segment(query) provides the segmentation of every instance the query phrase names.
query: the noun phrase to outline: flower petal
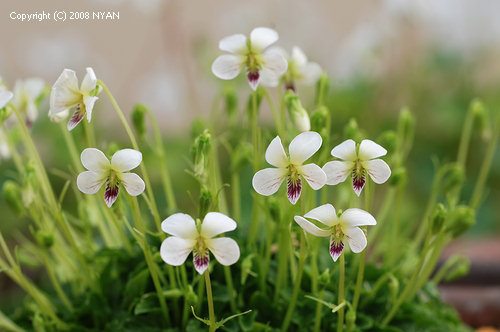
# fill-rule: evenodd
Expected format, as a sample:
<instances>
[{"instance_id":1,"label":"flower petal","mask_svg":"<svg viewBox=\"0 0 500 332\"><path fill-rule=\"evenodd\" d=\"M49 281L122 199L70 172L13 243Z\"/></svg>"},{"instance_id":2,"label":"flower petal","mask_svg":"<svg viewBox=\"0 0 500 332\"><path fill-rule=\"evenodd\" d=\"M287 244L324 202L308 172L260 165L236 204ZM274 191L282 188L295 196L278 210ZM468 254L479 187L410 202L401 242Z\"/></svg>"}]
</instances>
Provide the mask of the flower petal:
<instances>
[{"instance_id":1,"label":"flower petal","mask_svg":"<svg viewBox=\"0 0 500 332\"><path fill-rule=\"evenodd\" d=\"M331 152L332 156L348 161L355 161L357 156L356 153L356 143L351 139L349 139L334 147Z\"/></svg>"},{"instance_id":2,"label":"flower petal","mask_svg":"<svg viewBox=\"0 0 500 332\"><path fill-rule=\"evenodd\" d=\"M142 161L142 152L132 149L123 149L116 152L112 157L111 162L111 166L119 172L123 172L131 170L139 166Z\"/></svg>"},{"instance_id":3,"label":"flower petal","mask_svg":"<svg viewBox=\"0 0 500 332\"><path fill-rule=\"evenodd\" d=\"M283 55L276 51L270 50L262 53L262 66L261 75L268 77L265 79L269 81L273 79L277 81L286 71L288 66L288 62L286 60Z\"/></svg>"},{"instance_id":4,"label":"flower petal","mask_svg":"<svg viewBox=\"0 0 500 332\"><path fill-rule=\"evenodd\" d=\"M198 233L194 219L190 216L186 214L182 213L177 213L170 216L163 221L161 225L161 229L166 233L181 238L194 240L198 237Z\"/></svg>"},{"instance_id":5,"label":"flower petal","mask_svg":"<svg viewBox=\"0 0 500 332\"><path fill-rule=\"evenodd\" d=\"M327 178L326 174L325 173L320 167L315 164L310 163L312 164L308 164L301 167L302 175L306 180L308 182L312 189L317 190L318 190L324 186L326 182Z\"/></svg>"},{"instance_id":6,"label":"flower petal","mask_svg":"<svg viewBox=\"0 0 500 332\"><path fill-rule=\"evenodd\" d=\"M108 159L103 152L98 149L94 148L87 148L81 152L81 161L84 167L89 170L97 173L101 173L105 171L109 167L110 163Z\"/></svg>"},{"instance_id":7,"label":"flower petal","mask_svg":"<svg viewBox=\"0 0 500 332\"><path fill-rule=\"evenodd\" d=\"M292 141L289 146L290 162L297 165L300 165L318 151L322 143L322 139L320 135L316 132L309 131L311 132L304 132L296 136Z\"/></svg>"},{"instance_id":8,"label":"flower petal","mask_svg":"<svg viewBox=\"0 0 500 332\"><path fill-rule=\"evenodd\" d=\"M265 158L268 163L276 167L286 167L288 164L288 159L285 153L280 137L276 136L271 142L268 147L265 154Z\"/></svg>"},{"instance_id":9,"label":"flower petal","mask_svg":"<svg viewBox=\"0 0 500 332\"><path fill-rule=\"evenodd\" d=\"M378 184L382 184L388 180L391 174L391 170L387 163L380 159L373 159L375 160L370 160L362 162L362 166L366 169L368 173L374 182Z\"/></svg>"},{"instance_id":10,"label":"flower petal","mask_svg":"<svg viewBox=\"0 0 500 332\"><path fill-rule=\"evenodd\" d=\"M24 81L23 88L24 92L28 95L30 99L34 100L38 98L45 88L45 83L43 79L39 78L29 78L31 79L27 79Z\"/></svg>"},{"instance_id":11,"label":"flower petal","mask_svg":"<svg viewBox=\"0 0 500 332\"><path fill-rule=\"evenodd\" d=\"M184 239L179 237L171 236L164 240L161 245L160 250L160 255L164 262L171 265L175 266L179 266L183 264L193 249L196 242L195 240Z\"/></svg>"},{"instance_id":12,"label":"flower petal","mask_svg":"<svg viewBox=\"0 0 500 332\"><path fill-rule=\"evenodd\" d=\"M4 91L0 91L0 109L5 107L7 104L13 97L14 96L12 92L11 91L3 90Z\"/></svg>"},{"instance_id":13,"label":"flower petal","mask_svg":"<svg viewBox=\"0 0 500 332\"><path fill-rule=\"evenodd\" d=\"M358 227L352 227L354 228L349 228L347 229L347 233L346 235L351 249L353 253L358 253L364 250L367 244L367 240L363 230Z\"/></svg>"},{"instance_id":14,"label":"flower petal","mask_svg":"<svg viewBox=\"0 0 500 332\"><path fill-rule=\"evenodd\" d=\"M204 273L207 268L208 268L210 260L209 253L208 249L206 249L202 252L198 252L197 250L193 250L193 262L196 270L200 275Z\"/></svg>"},{"instance_id":15,"label":"flower petal","mask_svg":"<svg viewBox=\"0 0 500 332\"><path fill-rule=\"evenodd\" d=\"M93 194L97 193L106 180L106 178L99 174L92 171L84 171L78 175L77 180L77 186L82 193L89 194Z\"/></svg>"},{"instance_id":16,"label":"flower petal","mask_svg":"<svg viewBox=\"0 0 500 332\"><path fill-rule=\"evenodd\" d=\"M372 225L376 225L376 221L374 217L369 213L363 210L356 208L350 208L343 212L340 218L344 221L349 225L353 227L358 226Z\"/></svg>"},{"instance_id":17,"label":"flower petal","mask_svg":"<svg viewBox=\"0 0 500 332\"><path fill-rule=\"evenodd\" d=\"M305 66L307 63L307 57L302 50L298 46L294 46L292 49L291 58L295 65L299 66Z\"/></svg>"},{"instance_id":18,"label":"flower petal","mask_svg":"<svg viewBox=\"0 0 500 332\"><path fill-rule=\"evenodd\" d=\"M231 265L237 262L240 256L240 250L237 242L230 238L222 237L224 238L217 238L206 241L208 247L215 257L219 263L225 266Z\"/></svg>"},{"instance_id":19,"label":"flower petal","mask_svg":"<svg viewBox=\"0 0 500 332\"><path fill-rule=\"evenodd\" d=\"M345 181L348 176L354 168L354 162L348 161L340 161L336 160L332 161L326 163L322 168L325 173L327 177L326 184L331 185L335 185L344 181Z\"/></svg>"},{"instance_id":20,"label":"flower petal","mask_svg":"<svg viewBox=\"0 0 500 332\"><path fill-rule=\"evenodd\" d=\"M247 77L249 84L252 89L252 90L256 91L260 81L260 73L258 70L254 70L252 71L248 71L247 73Z\"/></svg>"},{"instance_id":21,"label":"flower petal","mask_svg":"<svg viewBox=\"0 0 500 332\"><path fill-rule=\"evenodd\" d=\"M87 95L93 90L94 90L97 84L97 79L95 74L92 68L87 66L86 70L86 74L81 84L80 90L82 94Z\"/></svg>"},{"instance_id":22,"label":"flower petal","mask_svg":"<svg viewBox=\"0 0 500 332\"><path fill-rule=\"evenodd\" d=\"M76 109L69 121L67 125L67 129L70 131L72 130L81 122L85 115L85 108L78 104ZM55 116L50 114L49 114L49 116Z\"/></svg>"},{"instance_id":23,"label":"flower petal","mask_svg":"<svg viewBox=\"0 0 500 332\"><path fill-rule=\"evenodd\" d=\"M108 181L106 185L106 187L104 195L104 200L106 204L109 208L113 205L116 200L118 196L119 191L119 187L118 183L114 184L112 184Z\"/></svg>"},{"instance_id":24,"label":"flower petal","mask_svg":"<svg viewBox=\"0 0 500 332\"><path fill-rule=\"evenodd\" d=\"M342 253L344 247L344 243L341 241L336 241L333 236L330 239L330 248L329 246L330 255L335 263Z\"/></svg>"},{"instance_id":25,"label":"flower petal","mask_svg":"<svg viewBox=\"0 0 500 332\"><path fill-rule=\"evenodd\" d=\"M259 27L252 30L250 36L251 45L252 49L258 50L262 50L266 48L277 41L279 37L278 33L274 30L269 28L263 27Z\"/></svg>"},{"instance_id":26,"label":"flower petal","mask_svg":"<svg viewBox=\"0 0 500 332\"><path fill-rule=\"evenodd\" d=\"M325 230L318 227L312 223L301 216L295 216L294 219L300 227L310 234L321 237L326 237L331 235L331 231L329 230Z\"/></svg>"},{"instance_id":27,"label":"flower petal","mask_svg":"<svg viewBox=\"0 0 500 332\"><path fill-rule=\"evenodd\" d=\"M386 155L387 152L388 151L378 144L370 140L363 140L360 144L358 157L359 156L360 160L368 160L380 157Z\"/></svg>"},{"instance_id":28,"label":"flower petal","mask_svg":"<svg viewBox=\"0 0 500 332\"><path fill-rule=\"evenodd\" d=\"M73 70L65 69L53 85L50 97L50 108L49 113L53 114L61 112L68 108L74 106L80 102L82 96L79 90L78 86L78 82L76 74Z\"/></svg>"},{"instance_id":29,"label":"flower petal","mask_svg":"<svg viewBox=\"0 0 500 332\"><path fill-rule=\"evenodd\" d=\"M95 102L100 98L93 96L95 97L85 96L84 99L84 103L88 122L91 122L92 112Z\"/></svg>"},{"instance_id":30,"label":"flower petal","mask_svg":"<svg viewBox=\"0 0 500 332\"><path fill-rule=\"evenodd\" d=\"M235 221L229 217L221 213L217 212L210 212L206 214L206 215L202 223L201 228L201 235L206 238L209 239L213 237L222 233L228 232L236 229L237 225Z\"/></svg>"},{"instance_id":31,"label":"flower petal","mask_svg":"<svg viewBox=\"0 0 500 332\"><path fill-rule=\"evenodd\" d=\"M352 183L353 189L357 196L359 197L361 192L363 189L366 182L366 172L364 169L356 170L355 168L352 172Z\"/></svg>"},{"instance_id":32,"label":"flower petal","mask_svg":"<svg viewBox=\"0 0 500 332\"><path fill-rule=\"evenodd\" d=\"M240 54L247 49L247 38L245 35L241 34L233 34L235 35L228 36L219 41L219 48L224 51L226 51L232 53Z\"/></svg>"},{"instance_id":33,"label":"flower petal","mask_svg":"<svg viewBox=\"0 0 500 332\"><path fill-rule=\"evenodd\" d=\"M332 226L336 224L337 224L338 220L335 208L330 204L325 204L313 209L304 215L305 218L308 218L316 220L328 226Z\"/></svg>"},{"instance_id":34,"label":"flower petal","mask_svg":"<svg viewBox=\"0 0 500 332\"><path fill-rule=\"evenodd\" d=\"M272 195L277 192L279 188L285 177L286 170L282 168L267 168L257 172L254 176L252 182L253 187L257 193L266 196Z\"/></svg>"},{"instance_id":35,"label":"flower petal","mask_svg":"<svg viewBox=\"0 0 500 332\"><path fill-rule=\"evenodd\" d=\"M121 179L124 186L127 192L132 196L137 196L143 193L145 189L145 185L144 181L140 178L140 176L134 173L125 173L121 174Z\"/></svg>"},{"instance_id":36,"label":"flower petal","mask_svg":"<svg viewBox=\"0 0 500 332\"><path fill-rule=\"evenodd\" d=\"M250 80L250 75L248 76L250 85L255 92L257 85L261 84L266 87L275 87L279 84L279 80L280 76L277 76L274 72L264 67L258 72L258 79L253 79L253 81Z\"/></svg>"},{"instance_id":37,"label":"flower petal","mask_svg":"<svg viewBox=\"0 0 500 332\"><path fill-rule=\"evenodd\" d=\"M287 195L290 202L294 205L295 205L298 200L300 197L302 189L302 182L300 178L293 180L289 177L288 176L287 183Z\"/></svg>"},{"instance_id":38,"label":"flower petal","mask_svg":"<svg viewBox=\"0 0 500 332\"><path fill-rule=\"evenodd\" d=\"M228 80L234 79L240 72L242 68L243 64L245 58L241 56L235 55L229 55L225 54L227 55L222 55L215 59L212 65L212 71L215 76L221 79Z\"/></svg>"},{"instance_id":39,"label":"flower petal","mask_svg":"<svg viewBox=\"0 0 500 332\"><path fill-rule=\"evenodd\" d=\"M301 80L304 84L309 85L315 84L318 80L323 72L321 68L318 63L312 62L308 62L302 69L301 73L302 77Z\"/></svg>"}]
</instances>

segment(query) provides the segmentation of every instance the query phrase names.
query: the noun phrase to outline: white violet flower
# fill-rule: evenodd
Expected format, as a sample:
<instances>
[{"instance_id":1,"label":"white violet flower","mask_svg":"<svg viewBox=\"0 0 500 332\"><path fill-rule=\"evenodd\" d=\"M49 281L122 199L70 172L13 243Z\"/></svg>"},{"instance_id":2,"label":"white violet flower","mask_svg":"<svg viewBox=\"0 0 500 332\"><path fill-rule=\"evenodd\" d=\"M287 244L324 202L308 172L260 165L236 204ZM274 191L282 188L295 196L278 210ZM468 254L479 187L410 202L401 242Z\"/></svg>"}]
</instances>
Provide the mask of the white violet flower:
<instances>
[{"instance_id":1,"label":"white violet flower","mask_svg":"<svg viewBox=\"0 0 500 332\"><path fill-rule=\"evenodd\" d=\"M287 71L287 60L278 52L268 48L271 45L277 41L279 37L277 32L269 28L259 27L252 30L249 38L242 34L236 34L223 38L219 43L219 49L232 53L219 56L212 65L212 72L219 78L226 80L234 79L240 72L244 68L246 68L247 76L251 88L255 91L259 84L272 87L277 85L280 77Z\"/></svg>"},{"instance_id":2,"label":"white violet flower","mask_svg":"<svg viewBox=\"0 0 500 332\"><path fill-rule=\"evenodd\" d=\"M351 249L355 254L363 251L368 243L364 231L358 226L367 226L376 225L376 220L371 214L363 210L355 208L348 209L337 216L335 209L331 204L325 204L310 211L303 216L295 216L294 219L300 227L310 234L321 237L326 237L330 236L330 245L329 250L333 261L336 261L343 251L344 243L346 239ZM319 228L314 224L304 218L315 219L328 228Z\"/></svg>"},{"instance_id":3,"label":"white violet flower","mask_svg":"<svg viewBox=\"0 0 500 332\"><path fill-rule=\"evenodd\" d=\"M267 162L277 168L267 168L259 171L254 175L252 183L255 190L260 194L265 196L269 196L277 192L280 187L282 182L287 178L287 193L289 201L294 205L300 197L302 186L302 182L301 178L304 178L315 191L324 186L326 179L326 175L320 167L313 163L304 165L302 164L320 149L322 142L322 138L317 132L305 132L296 136L289 145L289 158L285 153L280 137L278 136L272 140L266 151L265 157Z\"/></svg>"},{"instance_id":4,"label":"white violet flower","mask_svg":"<svg viewBox=\"0 0 500 332\"><path fill-rule=\"evenodd\" d=\"M366 174L367 172L375 183L381 184L387 181L391 174L390 168L384 160L376 158L386 155L387 151L381 146L370 140L364 140L360 143L358 148L353 140L349 139L338 145L331 150L331 155L342 160L337 160L328 162L322 167L327 176L326 184L331 185L335 185L346 180L349 174L352 174L352 183L355 193L359 196L366 182Z\"/></svg>"},{"instance_id":5,"label":"white violet flower","mask_svg":"<svg viewBox=\"0 0 500 332\"><path fill-rule=\"evenodd\" d=\"M66 110L75 107L76 109L68 124L68 130L72 130L83 118L86 113L88 122L90 122L94 105L98 98L99 89L96 76L92 68L86 68L87 73L82 82L80 88L78 86L78 80L75 71L69 69L65 69L54 84L51 91L49 116L53 116Z\"/></svg>"},{"instance_id":6,"label":"white violet flower","mask_svg":"<svg viewBox=\"0 0 500 332\"><path fill-rule=\"evenodd\" d=\"M284 49L280 47L272 48L282 54L288 62L288 67L286 73L282 76L285 84L285 88L295 91L295 83L301 83L305 85L311 85L316 83L322 73L322 70L318 63L308 61L307 57L299 47L295 46L292 49L291 55Z\"/></svg>"},{"instance_id":7,"label":"white violet flower","mask_svg":"<svg viewBox=\"0 0 500 332\"><path fill-rule=\"evenodd\" d=\"M136 174L127 172L139 166L142 160L142 156L141 152L131 149L125 149L117 151L112 157L110 162L103 152L95 148L86 148L81 155L81 160L84 167L88 170L79 174L77 180L77 185L80 191L87 194L93 194L97 193L102 185L106 184L104 199L108 207L111 207L117 198L120 184L123 184L127 192L132 196L137 196L144 192L145 186L144 181Z\"/></svg>"},{"instance_id":8,"label":"white violet flower","mask_svg":"<svg viewBox=\"0 0 500 332\"><path fill-rule=\"evenodd\" d=\"M2 86L0 86L0 109L4 108L9 102L13 97L13 93L12 92L7 90Z\"/></svg>"},{"instance_id":9,"label":"white violet flower","mask_svg":"<svg viewBox=\"0 0 500 332\"><path fill-rule=\"evenodd\" d=\"M21 81L21 80L16 81L14 88L14 97L12 103L16 108L26 116L26 123L29 127L36 119L38 115L37 100L43 92L45 88L45 83L42 79L38 78L32 78Z\"/></svg>"},{"instance_id":10,"label":"white violet flower","mask_svg":"<svg viewBox=\"0 0 500 332\"><path fill-rule=\"evenodd\" d=\"M172 235L163 241L160 250L161 257L167 264L178 266L183 264L192 251L195 270L202 275L208 267L210 259L209 254L210 250L218 262L225 266L231 265L238 261L240 255L240 251L237 243L233 239L225 237L214 237L220 234L234 230L237 226L236 222L232 219L225 215L217 212L208 212L202 223L193 221L195 220L187 214L179 213L172 215L163 221L161 225L162 230L168 234Z\"/></svg>"}]
</instances>

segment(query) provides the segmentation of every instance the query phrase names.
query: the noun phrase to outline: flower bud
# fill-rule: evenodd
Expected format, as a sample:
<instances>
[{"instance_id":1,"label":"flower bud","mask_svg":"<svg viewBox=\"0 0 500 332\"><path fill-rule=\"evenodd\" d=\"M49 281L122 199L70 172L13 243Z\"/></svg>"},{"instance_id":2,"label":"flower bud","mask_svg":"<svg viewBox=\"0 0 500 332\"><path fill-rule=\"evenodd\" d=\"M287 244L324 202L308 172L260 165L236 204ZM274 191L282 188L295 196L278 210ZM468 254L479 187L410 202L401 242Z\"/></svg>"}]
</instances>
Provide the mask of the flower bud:
<instances>
[{"instance_id":1,"label":"flower bud","mask_svg":"<svg viewBox=\"0 0 500 332\"><path fill-rule=\"evenodd\" d=\"M230 119L237 115L238 111L237 109L238 105L238 99L237 94L233 86L234 85L228 85L224 88L223 92L225 103L225 107L227 114Z\"/></svg>"},{"instance_id":2,"label":"flower bud","mask_svg":"<svg viewBox=\"0 0 500 332\"><path fill-rule=\"evenodd\" d=\"M431 219L431 230L433 234L435 234L439 232L442 228L447 217L448 213L446 209L443 204L439 203L434 209Z\"/></svg>"},{"instance_id":3,"label":"flower bud","mask_svg":"<svg viewBox=\"0 0 500 332\"><path fill-rule=\"evenodd\" d=\"M357 121L353 118L352 117L344 128L344 137L347 139L352 139L357 142L361 141L362 136L361 132L358 126Z\"/></svg>"},{"instance_id":4,"label":"flower bud","mask_svg":"<svg viewBox=\"0 0 500 332\"><path fill-rule=\"evenodd\" d=\"M202 186L201 191L200 189L199 206L199 215L203 218L209 210L213 200L211 191L206 186Z\"/></svg>"},{"instance_id":5,"label":"flower bud","mask_svg":"<svg viewBox=\"0 0 500 332\"><path fill-rule=\"evenodd\" d=\"M290 118L298 131L303 132L309 131L311 128L310 120L307 112L302 105L298 96L294 94L293 90L288 90L285 96L285 103L289 113Z\"/></svg>"},{"instance_id":6,"label":"flower bud","mask_svg":"<svg viewBox=\"0 0 500 332\"><path fill-rule=\"evenodd\" d=\"M7 204L10 209L19 217L25 211L24 206L22 200L22 192L20 186L15 182L11 180L6 180L4 183L2 191L3 191L3 197Z\"/></svg>"},{"instance_id":7,"label":"flower bud","mask_svg":"<svg viewBox=\"0 0 500 332\"><path fill-rule=\"evenodd\" d=\"M448 225L446 230L450 232L454 238L458 237L465 232L471 227L475 224L475 210L468 206L461 205L457 207L450 213Z\"/></svg>"},{"instance_id":8,"label":"flower bud","mask_svg":"<svg viewBox=\"0 0 500 332\"><path fill-rule=\"evenodd\" d=\"M329 120L329 111L327 107L323 106L321 106L312 113L310 118L311 124L311 130L316 132L320 132L323 129L327 127L327 124Z\"/></svg>"},{"instance_id":9,"label":"flower bud","mask_svg":"<svg viewBox=\"0 0 500 332\"><path fill-rule=\"evenodd\" d=\"M327 74L323 72L319 78L316 84L316 92L317 90L316 97L316 103L317 105L322 104L324 104L324 98L326 97L330 89L331 83L330 85L330 80ZM323 100L319 100L320 96Z\"/></svg>"},{"instance_id":10,"label":"flower bud","mask_svg":"<svg viewBox=\"0 0 500 332\"><path fill-rule=\"evenodd\" d=\"M407 172L405 167L401 166L399 167L398 167L393 170L389 179L389 185L394 186L404 186L406 185L407 177Z\"/></svg>"},{"instance_id":11,"label":"flower bud","mask_svg":"<svg viewBox=\"0 0 500 332\"><path fill-rule=\"evenodd\" d=\"M52 234L47 231L40 230L35 233L35 238L40 247L44 248L45 249L50 249L54 243L54 238L53 234Z\"/></svg>"},{"instance_id":12,"label":"flower bud","mask_svg":"<svg viewBox=\"0 0 500 332\"><path fill-rule=\"evenodd\" d=\"M477 127L482 139L486 141L491 137L491 130L489 124L488 115L484 105L482 101L478 99L474 99L471 103L470 108L476 121Z\"/></svg>"},{"instance_id":13,"label":"flower bud","mask_svg":"<svg viewBox=\"0 0 500 332\"><path fill-rule=\"evenodd\" d=\"M136 104L133 109L131 116L132 120L132 123L136 132L141 139L146 133L146 118L148 110L148 107L142 104Z\"/></svg>"},{"instance_id":14,"label":"flower bud","mask_svg":"<svg viewBox=\"0 0 500 332\"><path fill-rule=\"evenodd\" d=\"M192 140L195 140L198 136L202 134L207 127L207 126L204 120L200 118L197 118L192 122L190 132L190 136Z\"/></svg>"},{"instance_id":15,"label":"flower bud","mask_svg":"<svg viewBox=\"0 0 500 332\"><path fill-rule=\"evenodd\" d=\"M461 187L465 180L465 174L464 170L462 166L458 164L454 164L445 179L443 186L443 191L446 193L450 192L456 189Z\"/></svg>"},{"instance_id":16,"label":"flower bud","mask_svg":"<svg viewBox=\"0 0 500 332\"><path fill-rule=\"evenodd\" d=\"M458 279L467 275L470 269L470 260L468 257L462 256L454 256L449 259L450 260L454 260L453 265L454 267L448 271L448 272L444 278L445 281L450 282L454 280Z\"/></svg>"},{"instance_id":17,"label":"flower bud","mask_svg":"<svg viewBox=\"0 0 500 332\"><path fill-rule=\"evenodd\" d=\"M210 150L211 144L211 135L208 129L205 129L195 140L191 148L191 153L193 161L194 168L194 172L195 176L199 178L203 178L206 176L208 167L208 155Z\"/></svg>"},{"instance_id":18,"label":"flower bud","mask_svg":"<svg viewBox=\"0 0 500 332\"><path fill-rule=\"evenodd\" d=\"M0 109L0 123L2 123L9 118L12 114L12 112L13 112L11 107L5 107Z\"/></svg>"},{"instance_id":19,"label":"flower bud","mask_svg":"<svg viewBox=\"0 0 500 332\"><path fill-rule=\"evenodd\" d=\"M380 145L384 147L387 151L389 155L393 154L396 150L398 145L398 137L395 131L391 130L387 130L382 133L377 141L378 141Z\"/></svg>"},{"instance_id":20,"label":"flower bud","mask_svg":"<svg viewBox=\"0 0 500 332\"><path fill-rule=\"evenodd\" d=\"M243 260L241 266L241 284L244 284L248 276L248 275L252 274L252 271L251 271L253 263L253 258L255 255L253 254L251 254L244 259Z\"/></svg>"},{"instance_id":21,"label":"flower bud","mask_svg":"<svg viewBox=\"0 0 500 332\"><path fill-rule=\"evenodd\" d=\"M415 126L415 120L408 107L404 107L400 112L398 123L398 132L400 136L399 139L406 144L413 139L413 137Z\"/></svg>"}]
</instances>

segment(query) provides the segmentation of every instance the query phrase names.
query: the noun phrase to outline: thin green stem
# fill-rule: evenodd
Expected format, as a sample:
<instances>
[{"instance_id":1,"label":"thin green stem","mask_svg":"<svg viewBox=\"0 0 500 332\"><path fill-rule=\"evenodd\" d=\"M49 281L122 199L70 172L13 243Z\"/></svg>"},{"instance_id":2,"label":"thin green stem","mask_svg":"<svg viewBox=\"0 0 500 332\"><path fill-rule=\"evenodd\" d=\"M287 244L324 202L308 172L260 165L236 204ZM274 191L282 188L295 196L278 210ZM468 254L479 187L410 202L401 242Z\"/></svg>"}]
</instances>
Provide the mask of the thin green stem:
<instances>
[{"instance_id":1,"label":"thin green stem","mask_svg":"<svg viewBox=\"0 0 500 332\"><path fill-rule=\"evenodd\" d=\"M268 103L275 121L278 134L283 139L285 139L284 130L282 119L277 109L276 108L271 96L267 90L268 89L263 89L264 93L264 95Z\"/></svg>"},{"instance_id":2,"label":"thin green stem","mask_svg":"<svg viewBox=\"0 0 500 332\"><path fill-rule=\"evenodd\" d=\"M4 124L5 123L0 124L3 126L0 128L4 130L7 145L15 165L19 173L22 174L24 173L24 168L21 156L19 154L14 143L11 138Z\"/></svg>"},{"instance_id":3,"label":"thin green stem","mask_svg":"<svg viewBox=\"0 0 500 332\"><path fill-rule=\"evenodd\" d=\"M96 145L95 137L92 125L85 119L81 122L83 122L83 126L88 147L95 147Z\"/></svg>"},{"instance_id":4,"label":"thin green stem","mask_svg":"<svg viewBox=\"0 0 500 332\"><path fill-rule=\"evenodd\" d=\"M216 328L215 321L214 307L213 303L212 292L211 283L208 268L205 273L205 281L207 297L209 312L210 328L210 332L215 332Z\"/></svg>"},{"instance_id":5,"label":"thin green stem","mask_svg":"<svg viewBox=\"0 0 500 332\"><path fill-rule=\"evenodd\" d=\"M345 269L345 261L344 252L340 255L339 264L339 278L338 303L340 304L344 302L345 296L344 291ZM344 321L344 309L343 307L339 309L338 314L338 319L337 332L341 332L343 331Z\"/></svg>"}]
</instances>

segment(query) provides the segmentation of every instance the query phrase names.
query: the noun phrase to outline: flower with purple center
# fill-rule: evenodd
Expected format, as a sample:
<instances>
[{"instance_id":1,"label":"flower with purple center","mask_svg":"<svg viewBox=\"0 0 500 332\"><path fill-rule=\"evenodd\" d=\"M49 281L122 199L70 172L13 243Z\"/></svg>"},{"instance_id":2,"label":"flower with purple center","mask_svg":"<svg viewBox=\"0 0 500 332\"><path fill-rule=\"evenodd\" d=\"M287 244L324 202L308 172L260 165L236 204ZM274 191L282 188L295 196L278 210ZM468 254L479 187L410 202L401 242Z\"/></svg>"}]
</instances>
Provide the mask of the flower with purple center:
<instances>
[{"instance_id":1,"label":"flower with purple center","mask_svg":"<svg viewBox=\"0 0 500 332\"><path fill-rule=\"evenodd\" d=\"M353 188L357 196L359 196L366 182L367 173L376 184L381 184L387 181L391 174L391 170L387 163L381 159L374 159L386 155L387 151L381 146L370 140L363 140L357 147L355 142L351 138L333 148L331 152L332 156L342 159L328 162L323 166L323 170L327 176L326 184L331 185L335 185L344 181L351 173Z\"/></svg>"},{"instance_id":2,"label":"flower with purple center","mask_svg":"<svg viewBox=\"0 0 500 332\"><path fill-rule=\"evenodd\" d=\"M237 226L235 221L222 213L214 212L208 212L201 223L197 219L197 223L189 214L177 213L164 220L161 225L162 230L168 234L172 235L163 241L160 250L160 254L163 260L168 264L175 266L179 266L183 264L191 252L193 252L193 261L195 269L199 274L203 274L208 267L210 262L209 251L213 254L218 262L225 266L231 265L237 262L240 256L240 252L238 244L233 239L225 237L216 237L217 235L234 230Z\"/></svg>"},{"instance_id":3,"label":"flower with purple center","mask_svg":"<svg viewBox=\"0 0 500 332\"><path fill-rule=\"evenodd\" d=\"M78 80L75 71L69 69L65 69L53 85L50 97L50 104L49 115L52 119L56 114L64 112L68 109L75 108L75 112L68 123L68 131L74 129L87 114L87 121L90 122L94 105L98 98L97 96L101 89L97 84L97 78L92 68L88 67L86 75L83 80L80 87L78 87Z\"/></svg>"},{"instance_id":4,"label":"flower with purple center","mask_svg":"<svg viewBox=\"0 0 500 332\"><path fill-rule=\"evenodd\" d=\"M236 34L223 38L219 43L219 49L232 53L219 56L212 65L212 71L219 79L230 80L238 76L242 69L246 67L247 78L252 89L255 90L259 84L266 86L273 87L277 85L281 76L286 72L288 63L285 58L276 50L269 49L269 46L276 42L279 37L277 32L269 28L259 27L252 30L249 38L242 34Z\"/></svg>"},{"instance_id":5,"label":"flower with purple center","mask_svg":"<svg viewBox=\"0 0 500 332\"><path fill-rule=\"evenodd\" d=\"M116 201L119 191L120 184L123 184L127 192L132 196L137 196L143 193L145 187L145 183L137 174L128 172L141 164L142 160L142 156L141 152L131 149L125 149L117 151L112 157L111 161L105 156L103 152L95 148L86 148L81 155L81 160L84 167L88 170L79 174L77 180L77 185L80 191L87 194L93 194L97 193L103 184L106 184L104 196L104 200L109 208Z\"/></svg>"},{"instance_id":6,"label":"flower with purple center","mask_svg":"<svg viewBox=\"0 0 500 332\"><path fill-rule=\"evenodd\" d=\"M364 231L358 226L367 226L376 225L376 221L371 214L363 210L355 208L348 209L342 213L341 211L338 216L334 207L330 204L325 204L310 211L303 216L295 216L294 219L300 227L310 234L321 237L330 237L330 242L329 251L333 261L336 261L341 254L344 248L344 244L347 239L349 246L354 253L358 253L363 251L368 243ZM305 218L314 219L328 228L320 228Z\"/></svg>"},{"instance_id":7,"label":"flower with purple center","mask_svg":"<svg viewBox=\"0 0 500 332\"><path fill-rule=\"evenodd\" d=\"M309 131L297 135L292 141L289 146L289 158L285 153L280 137L278 136L273 139L266 151L265 157L267 162L277 168L267 168L259 171L254 175L252 183L255 190L260 194L265 196L269 196L277 192L284 180L287 179L287 193L289 201L294 205L301 195L302 187L302 177L306 180L313 190L317 190L323 187L326 181L326 176L324 172L320 167L313 163L304 165L302 164L320 149L322 142L322 138L318 133Z\"/></svg>"}]
</instances>

